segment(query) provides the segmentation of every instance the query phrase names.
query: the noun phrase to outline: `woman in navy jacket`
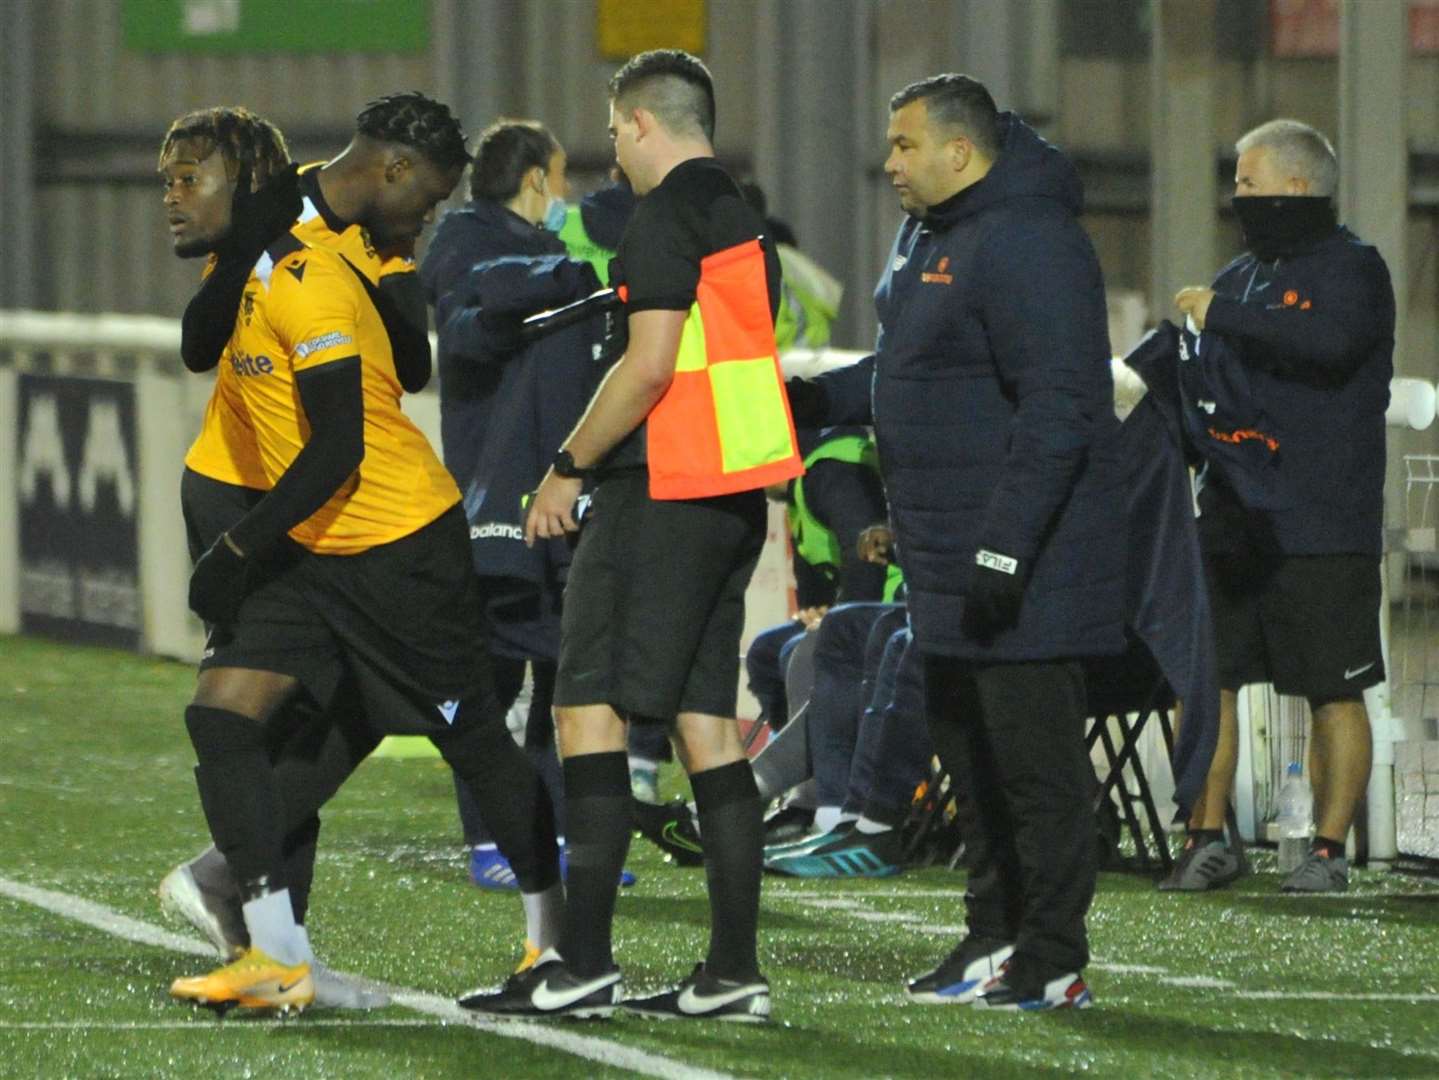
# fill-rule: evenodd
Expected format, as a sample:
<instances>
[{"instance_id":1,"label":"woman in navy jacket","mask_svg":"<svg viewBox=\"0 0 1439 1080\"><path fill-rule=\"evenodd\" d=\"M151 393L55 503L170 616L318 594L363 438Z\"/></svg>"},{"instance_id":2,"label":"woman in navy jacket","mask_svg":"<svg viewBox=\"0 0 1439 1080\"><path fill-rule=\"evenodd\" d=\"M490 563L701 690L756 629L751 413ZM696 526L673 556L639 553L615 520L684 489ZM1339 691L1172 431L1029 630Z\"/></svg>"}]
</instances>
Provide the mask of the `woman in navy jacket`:
<instances>
[{"instance_id":1,"label":"woman in navy jacket","mask_svg":"<svg viewBox=\"0 0 1439 1080\"><path fill-rule=\"evenodd\" d=\"M420 270L438 330L442 455L462 492L476 568L483 582L497 688L504 700L516 700L528 661L535 679L525 743L550 791L563 835L563 786L553 743L550 697L558 654L560 600L570 549L558 540L528 548L523 541L521 496L535 488L562 440L579 418L601 371L594 353L601 331L591 319L534 339L520 336L523 317L584 297L599 287L590 265L570 259L556 232L565 219L565 154L552 135L537 123L505 120L492 125L481 137L471 177L471 201L443 217ZM514 875L493 843L467 790L457 778L457 793L474 882L484 887L514 888Z\"/></svg>"}]
</instances>

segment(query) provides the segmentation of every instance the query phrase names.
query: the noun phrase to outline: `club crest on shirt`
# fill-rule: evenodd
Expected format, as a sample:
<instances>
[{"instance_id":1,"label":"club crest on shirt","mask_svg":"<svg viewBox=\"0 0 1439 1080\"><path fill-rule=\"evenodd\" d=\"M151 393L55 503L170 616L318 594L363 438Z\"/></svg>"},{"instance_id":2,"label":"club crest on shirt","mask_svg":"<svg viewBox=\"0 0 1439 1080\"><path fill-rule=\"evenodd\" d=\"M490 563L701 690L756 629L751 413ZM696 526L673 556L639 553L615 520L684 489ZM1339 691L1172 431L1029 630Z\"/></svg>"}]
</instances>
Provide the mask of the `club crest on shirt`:
<instances>
[{"instance_id":1,"label":"club crest on shirt","mask_svg":"<svg viewBox=\"0 0 1439 1080\"><path fill-rule=\"evenodd\" d=\"M949 256L942 256L937 262L932 271L926 271L921 274L921 281L927 283L952 284L953 276L947 272L950 261Z\"/></svg>"}]
</instances>

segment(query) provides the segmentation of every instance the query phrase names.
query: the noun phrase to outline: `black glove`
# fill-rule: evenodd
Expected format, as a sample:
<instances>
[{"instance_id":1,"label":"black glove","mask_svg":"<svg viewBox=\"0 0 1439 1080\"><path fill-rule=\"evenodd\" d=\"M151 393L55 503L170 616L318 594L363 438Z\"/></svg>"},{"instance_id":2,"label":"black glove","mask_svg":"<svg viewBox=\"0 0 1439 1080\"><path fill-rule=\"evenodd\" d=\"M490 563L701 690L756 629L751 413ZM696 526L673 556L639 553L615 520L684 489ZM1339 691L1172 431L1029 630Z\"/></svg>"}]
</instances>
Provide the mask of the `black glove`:
<instances>
[{"instance_id":1,"label":"black glove","mask_svg":"<svg viewBox=\"0 0 1439 1080\"><path fill-rule=\"evenodd\" d=\"M228 623L234 621L244 595L244 583L247 560L232 547L223 533L196 562L189 583L188 599L189 607L207 623Z\"/></svg>"},{"instance_id":2,"label":"black glove","mask_svg":"<svg viewBox=\"0 0 1439 1080\"><path fill-rule=\"evenodd\" d=\"M251 173L248 166L241 165L233 198L231 227L224 242L217 251L222 259L236 258L251 265L269 245L292 226L300 214L303 204L298 182L298 165L292 164L268 180L259 190L251 191Z\"/></svg>"},{"instance_id":3,"label":"black glove","mask_svg":"<svg viewBox=\"0 0 1439 1080\"><path fill-rule=\"evenodd\" d=\"M975 554L962 617L962 628L966 634L984 643L1017 623L1025 585L1024 569L1019 560L981 546Z\"/></svg>"},{"instance_id":4,"label":"black glove","mask_svg":"<svg viewBox=\"0 0 1439 1080\"><path fill-rule=\"evenodd\" d=\"M250 192L251 170L242 164L233 198L231 229L216 249L217 264L185 309L182 321L181 355L186 368L193 372L210 371L217 363L231 335L250 271L266 247L292 226L302 207L296 166L291 165L256 192Z\"/></svg>"},{"instance_id":5,"label":"black glove","mask_svg":"<svg viewBox=\"0 0 1439 1080\"><path fill-rule=\"evenodd\" d=\"M818 383L796 378L785 381L785 388L789 398L792 419L797 428L820 428L826 426L829 408L828 394L824 386Z\"/></svg>"}]
</instances>

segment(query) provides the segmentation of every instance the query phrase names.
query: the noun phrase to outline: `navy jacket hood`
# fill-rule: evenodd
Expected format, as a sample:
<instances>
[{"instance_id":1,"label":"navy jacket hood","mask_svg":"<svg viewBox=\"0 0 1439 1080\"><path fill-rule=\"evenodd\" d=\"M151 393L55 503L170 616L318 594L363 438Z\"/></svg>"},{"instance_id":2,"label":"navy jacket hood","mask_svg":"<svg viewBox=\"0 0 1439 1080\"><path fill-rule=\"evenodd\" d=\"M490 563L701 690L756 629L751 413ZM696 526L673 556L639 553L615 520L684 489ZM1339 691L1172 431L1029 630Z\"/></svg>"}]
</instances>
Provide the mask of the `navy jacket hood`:
<instances>
[{"instance_id":1,"label":"navy jacket hood","mask_svg":"<svg viewBox=\"0 0 1439 1080\"><path fill-rule=\"evenodd\" d=\"M582 199L580 205L581 219L587 234L595 243L611 250L617 250L625 228L636 204L636 198L631 187L625 182L615 182L602 187Z\"/></svg>"},{"instance_id":2,"label":"navy jacket hood","mask_svg":"<svg viewBox=\"0 0 1439 1080\"><path fill-rule=\"evenodd\" d=\"M943 230L965 218L977 215L1004 202L1025 199L1044 199L1059 202L1071 215L1078 216L1083 209L1083 188L1075 168L1059 149L1045 140L1013 113L1006 112L999 115L1003 149L989 171L982 179L944 202L929 209L924 220L930 227Z\"/></svg>"}]
</instances>

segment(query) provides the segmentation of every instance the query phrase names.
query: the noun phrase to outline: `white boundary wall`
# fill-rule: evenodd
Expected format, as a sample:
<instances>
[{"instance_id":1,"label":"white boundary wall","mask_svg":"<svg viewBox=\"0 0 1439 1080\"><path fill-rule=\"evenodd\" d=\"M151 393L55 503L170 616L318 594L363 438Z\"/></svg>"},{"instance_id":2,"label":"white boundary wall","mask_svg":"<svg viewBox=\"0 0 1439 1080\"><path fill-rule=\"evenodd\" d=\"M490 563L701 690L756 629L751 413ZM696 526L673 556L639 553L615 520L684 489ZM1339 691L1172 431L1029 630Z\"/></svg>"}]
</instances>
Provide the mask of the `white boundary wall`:
<instances>
[{"instance_id":1,"label":"white boundary wall","mask_svg":"<svg viewBox=\"0 0 1439 1080\"><path fill-rule=\"evenodd\" d=\"M146 652L188 660L198 659L203 643L200 623L187 611L186 596L189 569L177 487L185 451L199 427L212 379L188 374L178 365L179 322L155 317L0 311L0 632L16 632L21 628L20 545L19 376L24 373L126 382L133 387L135 416L134 483L139 495L135 520L140 601L139 647ZM744 645L759 631L786 619L792 610L792 583L782 509L772 506L766 546L747 596ZM1375 732L1375 772L1370 786L1371 854L1383 859L1393 855L1393 742L1402 736L1388 708L1387 686L1368 696ZM1424 429L1435 419L1436 391L1426 380L1397 378L1391 386L1390 426ZM787 375L808 376L858 360L863 352L795 349L782 358ZM1242 707L1241 764L1237 794L1244 833L1251 837L1261 830L1255 819L1248 711ZM439 446L438 394L429 391L403 398L404 409L435 446ZM1125 412L1143 392L1132 373L1115 361L1118 408ZM1157 735L1141 749L1149 774L1157 779L1157 796L1168 780ZM758 713L741 680L741 716ZM1383 640L1388 643L1386 603Z\"/></svg>"},{"instance_id":2,"label":"white boundary wall","mask_svg":"<svg viewBox=\"0 0 1439 1080\"><path fill-rule=\"evenodd\" d=\"M138 494L136 522L142 651L186 660L197 660L203 646L202 626L188 611L186 600L189 566L179 502L179 481L183 457L199 427L213 378L188 374L178 365L179 327L178 320L114 315L88 316L20 311L0 311L0 632L11 633L21 630L19 386L21 374L112 380L133 386L135 409L134 483ZM786 619L792 610L792 578L782 509L772 506L767 542L747 597L745 646L757 632ZM440 447L438 394L429 390L403 398L403 408L436 447ZM859 354L803 354L813 370L854 360ZM741 715L754 716L758 710L741 681Z\"/></svg>"}]
</instances>

